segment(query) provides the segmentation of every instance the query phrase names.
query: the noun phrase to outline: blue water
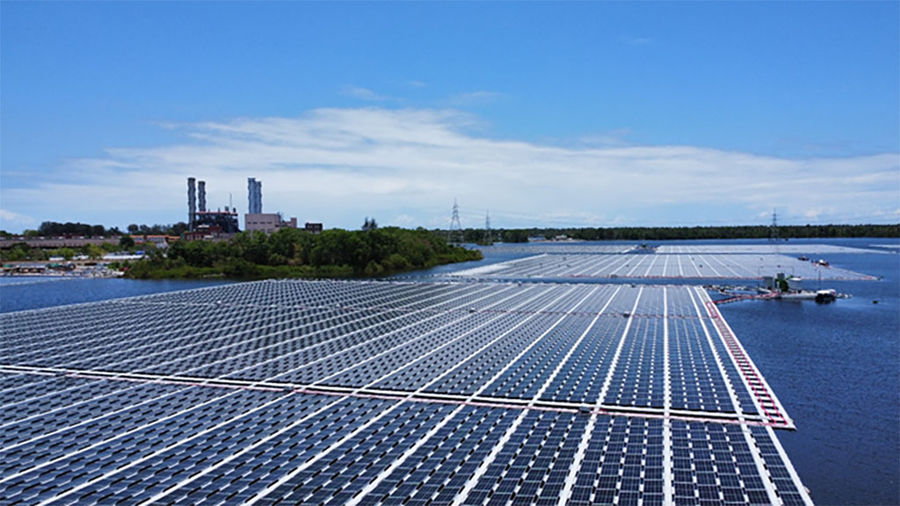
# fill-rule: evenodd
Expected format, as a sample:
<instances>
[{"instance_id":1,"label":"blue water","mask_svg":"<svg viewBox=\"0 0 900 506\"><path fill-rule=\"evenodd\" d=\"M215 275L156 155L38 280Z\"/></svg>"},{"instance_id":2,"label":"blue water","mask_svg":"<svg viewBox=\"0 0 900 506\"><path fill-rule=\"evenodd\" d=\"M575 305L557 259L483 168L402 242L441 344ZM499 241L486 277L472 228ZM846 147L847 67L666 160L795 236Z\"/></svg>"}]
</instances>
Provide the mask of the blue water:
<instances>
[{"instance_id":1,"label":"blue water","mask_svg":"<svg viewBox=\"0 0 900 506\"><path fill-rule=\"evenodd\" d=\"M823 288L833 288L853 296L824 306L806 302L749 301L719 306L721 311L797 425L796 432L778 431L778 435L816 504L900 504L900 324L900 254L893 251L889 254L834 254L824 255L835 266L882 277L879 281L823 281ZM216 285L225 281L147 281L115 279L46 281L40 278L0 278L0 312L19 310ZM406 278L440 277L452 271L524 256L487 254L484 261L438 267L432 270L398 276ZM828 240L791 240L791 244L829 244L876 249L873 244L898 244L897 239L836 239ZM679 244L762 243L766 241L671 241Z\"/></svg>"},{"instance_id":2,"label":"blue water","mask_svg":"<svg viewBox=\"0 0 900 506\"><path fill-rule=\"evenodd\" d=\"M117 298L204 287L226 283L228 281L214 280L137 280L113 278L107 279L54 278L34 277L0 277L0 312L6 312L112 299Z\"/></svg>"},{"instance_id":3,"label":"blue water","mask_svg":"<svg viewBox=\"0 0 900 506\"><path fill-rule=\"evenodd\" d=\"M778 432L779 437L803 481L817 504L900 504L900 329L900 255L841 254L827 256L832 265L883 277L881 281L823 282L824 287L852 294L853 298L825 305L802 302L751 301L719 306L721 311L797 425L797 432Z\"/></svg>"}]
</instances>

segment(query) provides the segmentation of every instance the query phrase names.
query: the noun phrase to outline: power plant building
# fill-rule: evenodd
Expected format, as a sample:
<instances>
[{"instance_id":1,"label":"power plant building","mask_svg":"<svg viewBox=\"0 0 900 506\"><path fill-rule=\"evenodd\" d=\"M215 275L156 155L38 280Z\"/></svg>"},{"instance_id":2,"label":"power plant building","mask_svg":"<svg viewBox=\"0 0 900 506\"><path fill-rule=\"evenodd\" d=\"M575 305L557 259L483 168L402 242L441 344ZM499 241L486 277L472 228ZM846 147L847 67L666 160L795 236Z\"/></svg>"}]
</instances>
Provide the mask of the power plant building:
<instances>
[{"instance_id":1,"label":"power plant building","mask_svg":"<svg viewBox=\"0 0 900 506\"><path fill-rule=\"evenodd\" d=\"M283 228L297 228L297 218L293 217L288 221L284 221L281 214L277 213L249 213L245 215L245 231L254 231L258 230L267 233L271 233Z\"/></svg>"},{"instance_id":2,"label":"power plant building","mask_svg":"<svg viewBox=\"0 0 900 506\"><path fill-rule=\"evenodd\" d=\"M262 204L261 181L258 181L254 178L248 178L248 212L245 216L245 230L250 231L262 231L268 234L283 228L297 228L297 219L293 216L289 221L285 221L280 213L262 213Z\"/></svg>"},{"instance_id":3,"label":"power plant building","mask_svg":"<svg viewBox=\"0 0 900 506\"><path fill-rule=\"evenodd\" d=\"M188 218L189 232L186 237L193 239L213 237L219 237L236 233L240 231L238 223L238 214L235 208L225 207L224 211L219 210L213 211L207 210L205 181L197 181L192 177L188 177ZM199 187L199 212L197 208L197 191Z\"/></svg>"},{"instance_id":4,"label":"power plant building","mask_svg":"<svg viewBox=\"0 0 900 506\"><path fill-rule=\"evenodd\" d=\"M198 181L193 177L188 177L188 216L189 232L184 236L189 239L203 239L227 237L240 231L239 227L237 210L232 207L225 207L224 211L208 209L207 205L205 181ZM262 183L254 178L248 178L248 196L249 212L244 215L245 221L245 230L250 231L258 230L267 233L272 233L284 228L298 228L297 217L292 217L286 221L280 213L262 213L262 194L261 189ZM315 233L321 232L322 224L307 224L305 230Z\"/></svg>"},{"instance_id":5,"label":"power plant building","mask_svg":"<svg viewBox=\"0 0 900 506\"><path fill-rule=\"evenodd\" d=\"M205 227L218 235L223 234L233 234L240 231L238 223L238 214L236 210L226 206L224 210L209 211L197 212L194 230L203 230Z\"/></svg>"}]
</instances>

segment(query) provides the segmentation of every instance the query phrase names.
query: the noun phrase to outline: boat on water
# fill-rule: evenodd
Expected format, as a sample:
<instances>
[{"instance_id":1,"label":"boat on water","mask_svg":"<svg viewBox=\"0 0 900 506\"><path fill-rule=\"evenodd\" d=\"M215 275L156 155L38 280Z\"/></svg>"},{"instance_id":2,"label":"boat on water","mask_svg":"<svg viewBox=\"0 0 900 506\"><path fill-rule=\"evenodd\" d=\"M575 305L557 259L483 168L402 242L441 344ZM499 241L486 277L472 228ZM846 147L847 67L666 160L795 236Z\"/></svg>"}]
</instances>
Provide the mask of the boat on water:
<instances>
[{"instance_id":1,"label":"boat on water","mask_svg":"<svg viewBox=\"0 0 900 506\"><path fill-rule=\"evenodd\" d=\"M803 290L777 293L779 294L772 298L784 300L812 300L818 303L830 303L837 299L837 292L833 289L822 289L824 290L809 291Z\"/></svg>"}]
</instances>

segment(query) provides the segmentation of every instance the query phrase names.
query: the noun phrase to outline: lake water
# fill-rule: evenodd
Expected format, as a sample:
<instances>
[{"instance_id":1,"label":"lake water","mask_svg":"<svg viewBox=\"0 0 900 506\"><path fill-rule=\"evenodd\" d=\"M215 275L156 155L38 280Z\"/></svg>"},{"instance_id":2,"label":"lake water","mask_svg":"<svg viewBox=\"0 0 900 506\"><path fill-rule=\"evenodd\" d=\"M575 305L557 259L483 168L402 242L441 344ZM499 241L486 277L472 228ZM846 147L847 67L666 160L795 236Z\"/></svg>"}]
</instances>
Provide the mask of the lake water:
<instances>
[{"instance_id":1,"label":"lake water","mask_svg":"<svg viewBox=\"0 0 900 506\"><path fill-rule=\"evenodd\" d=\"M797 432L779 432L779 437L803 481L811 490L813 500L820 504L900 504L900 321L900 255L870 255L843 254L827 256L833 265L884 277L879 281L857 282L823 282L823 286L852 294L853 298L826 305L796 302L755 301L721 305L721 311L797 425Z\"/></svg>"},{"instance_id":2,"label":"lake water","mask_svg":"<svg viewBox=\"0 0 900 506\"><path fill-rule=\"evenodd\" d=\"M719 308L797 425L796 432L778 431L778 435L802 479L818 504L900 504L900 322L900 256L894 247L890 254L827 254L831 265L881 277L879 281L823 281L823 286L854 296L825 306L807 302L750 301L724 305ZM0 312L37 308L217 285L229 281L147 281L115 279L16 278L0 278ZM439 277L455 270L523 256L488 254L485 260L397 276L404 279L425 279ZM829 244L866 248L875 245L898 244L897 239L846 239L838 240L791 240L790 244ZM764 244L766 241L671 241L664 244Z\"/></svg>"},{"instance_id":3,"label":"lake water","mask_svg":"<svg viewBox=\"0 0 900 506\"><path fill-rule=\"evenodd\" d=\"M104 300L210 286L229 282L220 280L210 281L178 280L137 280L113 278L84 279L80 278L24 277L0 277L0 312L6 312Z\"/></svg>"}]
</instances>

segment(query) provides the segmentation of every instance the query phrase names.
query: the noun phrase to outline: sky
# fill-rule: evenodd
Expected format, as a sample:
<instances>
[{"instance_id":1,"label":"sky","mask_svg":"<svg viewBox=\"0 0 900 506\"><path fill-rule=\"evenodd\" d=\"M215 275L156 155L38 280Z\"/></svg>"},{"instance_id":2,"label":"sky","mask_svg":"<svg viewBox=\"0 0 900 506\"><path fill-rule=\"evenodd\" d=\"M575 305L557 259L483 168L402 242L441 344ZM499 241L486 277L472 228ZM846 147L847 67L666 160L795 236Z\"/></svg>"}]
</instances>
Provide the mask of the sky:
<instances>
[{"instance_id":1,"label":"sky","mask_svg":"<svg viewBox=\"0 0 900 506\"><path fill-rule=\"evenodd\" d=\"M370 216L381 225L448 227L455 198L463 227L481 228L489 214L492 227L767 225L775 209L781 224L900 223L900 12L899 2L389 2L0 2L0 229L16 233L48 221L75 221L116 226L187 221L186 178L206 180L209 206L247 208L247 177L262 180L263 209L332 227L357 228Z\"/></svg>"}]
</instances>

